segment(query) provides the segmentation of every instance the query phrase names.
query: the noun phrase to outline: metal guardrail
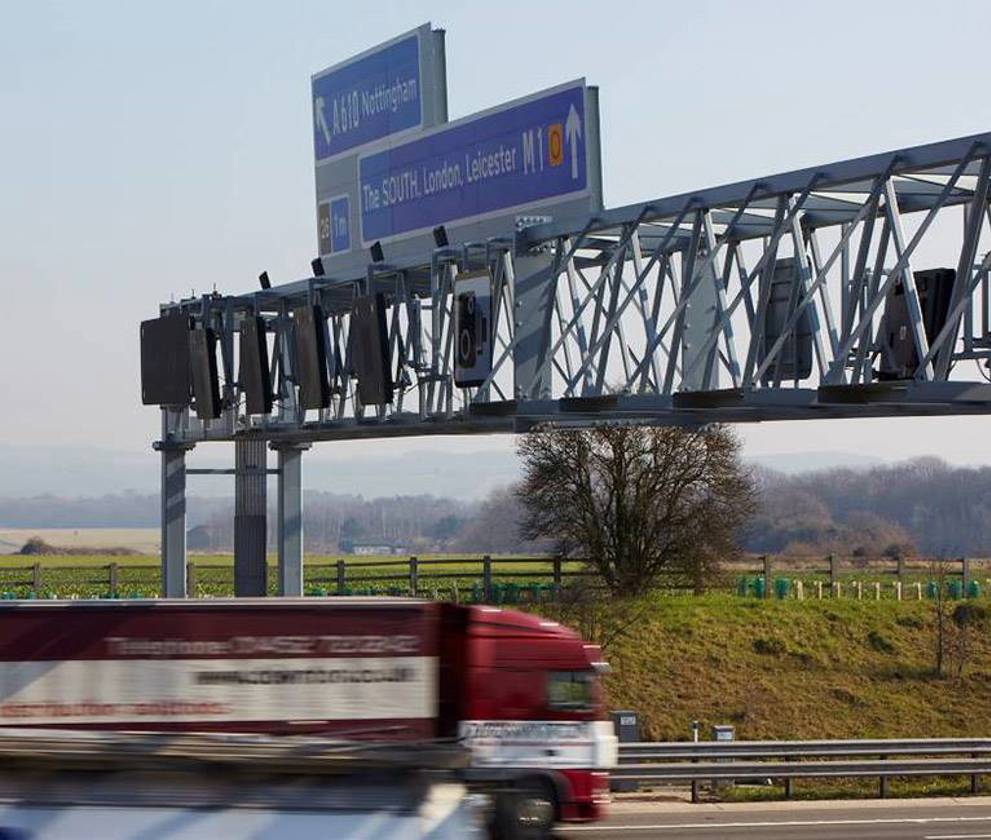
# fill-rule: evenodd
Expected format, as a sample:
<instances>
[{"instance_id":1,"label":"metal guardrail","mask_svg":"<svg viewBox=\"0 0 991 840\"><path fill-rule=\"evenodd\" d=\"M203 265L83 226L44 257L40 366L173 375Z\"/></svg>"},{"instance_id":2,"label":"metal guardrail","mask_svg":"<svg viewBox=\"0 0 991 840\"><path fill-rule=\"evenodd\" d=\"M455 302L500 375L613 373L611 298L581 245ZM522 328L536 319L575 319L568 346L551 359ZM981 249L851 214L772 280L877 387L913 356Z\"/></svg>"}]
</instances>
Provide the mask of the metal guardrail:
<instances>
[{"instance_id":1,"label":"metal guardrail","mask_svg":"<svg viewBox=\"0 0 991 840\"><path fill-rule=\"evenodd\" d=\"M691 781L693 801L698 802L700 782L754 778L781 779L785 781L785 797L791 797L791 781L796 778L837 778L878 777L880 798L886 797L888 778L895 776L971 776L971 793L977 793L980 775L991 773L991 738L963 739L852 740L624 743L619 745L619 766L612 771L613 778L633 782Z\"/></svg>"}]
</instances>

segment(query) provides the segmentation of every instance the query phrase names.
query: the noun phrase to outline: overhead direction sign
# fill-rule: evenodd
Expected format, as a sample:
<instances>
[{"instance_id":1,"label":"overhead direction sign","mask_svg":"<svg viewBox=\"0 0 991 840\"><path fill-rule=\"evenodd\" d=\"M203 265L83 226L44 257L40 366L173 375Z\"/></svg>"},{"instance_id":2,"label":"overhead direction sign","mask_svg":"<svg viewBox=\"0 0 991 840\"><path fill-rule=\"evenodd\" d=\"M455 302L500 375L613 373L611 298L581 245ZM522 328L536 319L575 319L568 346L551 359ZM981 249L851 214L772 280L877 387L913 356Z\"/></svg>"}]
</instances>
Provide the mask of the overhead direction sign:
<instances>
[{"instance_id":1,"label":"overhead direction sign","mask_svg":"<svg viewBox=\"0 0 991 840\"><path fill-rule=\"evenodd\" d=\"M421 130L444 123L447 119L444 32L426 24L312 76L311 82L312 124L316 181L318 252L324 259L327 273L350 272L361 263L356 252L358 220L357 154L363 151L382 147L393 139L413 136Z\"/></svg>"},{"instance_id":2,"label":"overhead direction sign","mask_svg":"<svg viewBox=\"0 0 991 840\"><path fill-rule=\"evenodd\" d=\"M588 91L582 79L419 134L379 151L370 151L359 156L359 177L362 245L427 231L439 224L461 224L528 210L543 211L549 203L578 199L599 193L597 130L588 132ZM589 155L590 139L596 148Z\"/></svg>"},{"instance_id":3,"label":"overhead direction sign","mask_svg":"<svg viewBox=\"0 0 991 840\"><path fill-rule=\"evenodd\" d=\"M414 31L367 54L316 75L312 79L315 158L317 162L389 135L421 127L423 120L422 110L419 35Z\"/></svg>"}]
</instances>

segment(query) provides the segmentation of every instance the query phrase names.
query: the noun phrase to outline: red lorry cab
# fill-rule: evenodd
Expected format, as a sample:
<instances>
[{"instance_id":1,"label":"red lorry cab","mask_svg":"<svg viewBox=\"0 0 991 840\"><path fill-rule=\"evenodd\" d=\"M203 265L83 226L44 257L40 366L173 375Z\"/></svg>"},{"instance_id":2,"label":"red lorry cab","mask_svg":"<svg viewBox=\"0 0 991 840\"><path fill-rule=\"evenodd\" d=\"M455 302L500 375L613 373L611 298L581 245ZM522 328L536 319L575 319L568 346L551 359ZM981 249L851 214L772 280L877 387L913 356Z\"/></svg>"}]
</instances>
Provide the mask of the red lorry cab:
<instances>
[{"instance_id":1,"label":"red lorry cab","mask_svg":"<svg viewBox=\"0 0 991 840\"><path fill-rule=\"evenodd\" d=\"M0 602L0 725L138 730L233 731L288 734L321 733L336 737L383 740L461 739L472 753L472 779L478 783L543 785L551 793L559 819L596 819L607 797L607 769L615 763L616 741L603 713L597 672L601 666L599 651L564 626L531 615L496 609L402 599L292 599Z\"/></svg>"}]
</instances>

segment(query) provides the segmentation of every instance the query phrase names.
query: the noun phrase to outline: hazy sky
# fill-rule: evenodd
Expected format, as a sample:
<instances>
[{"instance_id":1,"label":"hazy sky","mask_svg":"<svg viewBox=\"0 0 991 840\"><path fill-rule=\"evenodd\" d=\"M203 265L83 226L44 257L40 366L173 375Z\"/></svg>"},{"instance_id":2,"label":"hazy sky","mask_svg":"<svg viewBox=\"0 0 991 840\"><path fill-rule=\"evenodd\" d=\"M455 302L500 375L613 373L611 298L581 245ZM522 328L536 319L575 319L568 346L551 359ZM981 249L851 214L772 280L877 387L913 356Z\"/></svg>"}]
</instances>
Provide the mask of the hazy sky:
<instances>
[{"instance_id":1,"label":"hazy sky","mask_svg":"<svg viewBox=\"0 0 991 840\"><path fill-rule=\"evenodd\" d=\"M137 325L174 293L249 290L264 267L277 283L303 275L315 251L309 74L427 21L447 30L449 114L452 119L581 75L600 88L605 203L614 205L851 156L991 129L986 36L991 29L991 2L949 2L936 19L931 2L761 2L623 3L283 2L0 2L0 279L4 291L0 340L0 444L33 444L52 442L145 452L158 429L158 410L139 405ZM838 450L897 458L931 451L956 461L991 459L982 441L991 419L779 423L742 430L750 453ZM416 442L416 448L510 448L511 439ZM340 446L333 455L399 446L408 444L375 442Z\"/></svg>"}]
</instances>

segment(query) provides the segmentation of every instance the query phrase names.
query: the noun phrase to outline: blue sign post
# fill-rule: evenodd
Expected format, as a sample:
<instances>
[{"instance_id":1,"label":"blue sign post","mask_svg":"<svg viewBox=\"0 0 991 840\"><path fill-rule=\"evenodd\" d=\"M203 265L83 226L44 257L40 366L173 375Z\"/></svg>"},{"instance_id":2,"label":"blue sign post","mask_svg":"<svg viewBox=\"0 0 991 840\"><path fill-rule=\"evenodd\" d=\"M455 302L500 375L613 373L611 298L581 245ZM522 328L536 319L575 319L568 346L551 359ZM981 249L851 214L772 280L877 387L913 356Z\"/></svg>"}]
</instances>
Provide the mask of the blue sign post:
<instances>
[{"instance_id":1,"label":"blue sign post","mask_svg":"<svg viewBox=\"0 0 991 840\"><path fill-rule=\"evenodd\" d=\"M337 68L333 68L312 79L315 157L318 162L389 135L420 127L423 122L419 37L417 32Z\"/></svg>"},{"instance_id":2,"label":"blue sign post","mask_svg":"<svg viewBox=\"0 0 991 840\"><path fill-rule=\"evenodd\" d=\"M440 224L478 220L586 193L589 189L585 84L580 81L433 130L404 143L359 157L360 220L363 244L431 229Z\"/></svg>"}]
</instances>

